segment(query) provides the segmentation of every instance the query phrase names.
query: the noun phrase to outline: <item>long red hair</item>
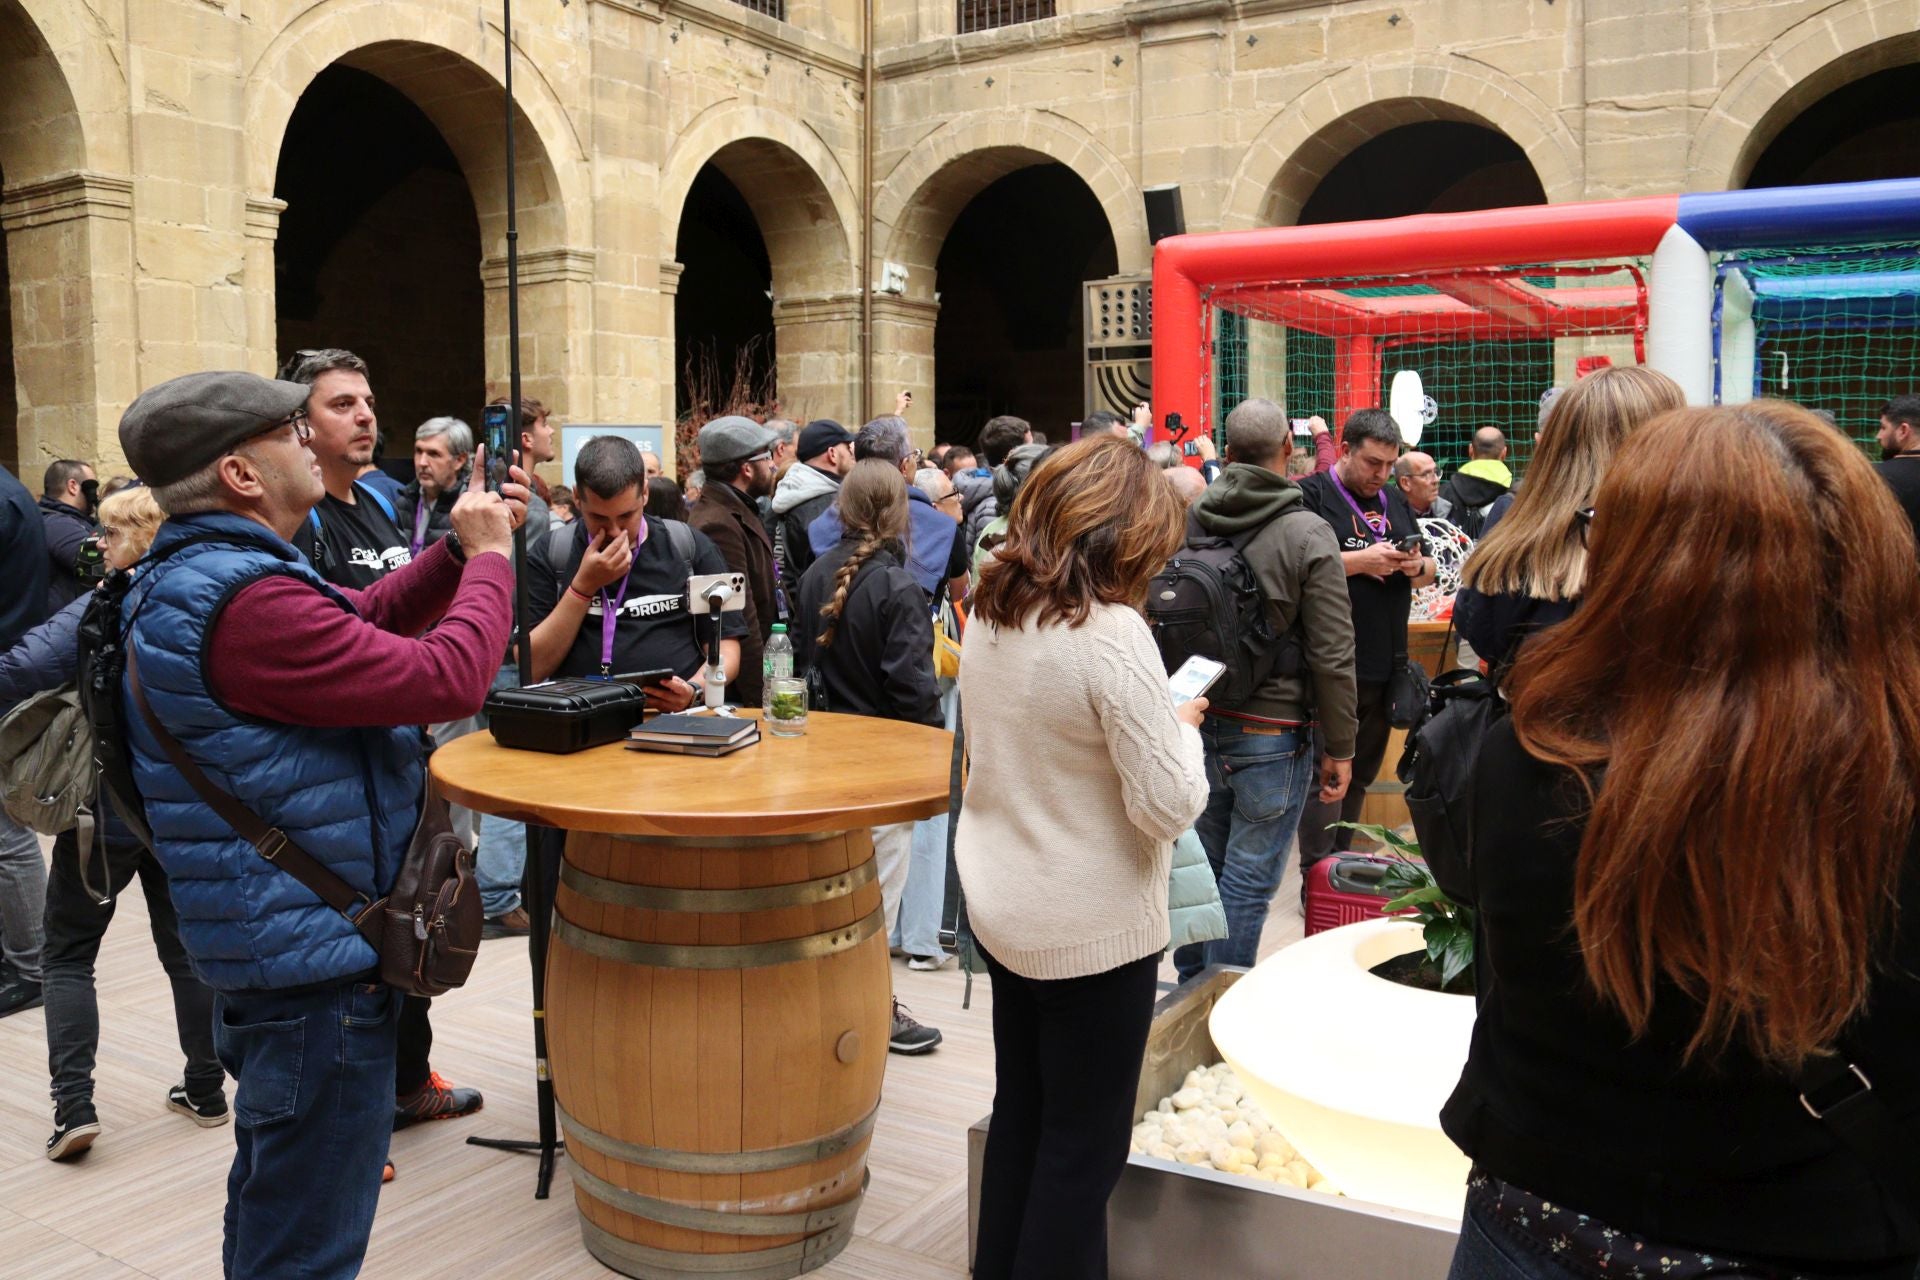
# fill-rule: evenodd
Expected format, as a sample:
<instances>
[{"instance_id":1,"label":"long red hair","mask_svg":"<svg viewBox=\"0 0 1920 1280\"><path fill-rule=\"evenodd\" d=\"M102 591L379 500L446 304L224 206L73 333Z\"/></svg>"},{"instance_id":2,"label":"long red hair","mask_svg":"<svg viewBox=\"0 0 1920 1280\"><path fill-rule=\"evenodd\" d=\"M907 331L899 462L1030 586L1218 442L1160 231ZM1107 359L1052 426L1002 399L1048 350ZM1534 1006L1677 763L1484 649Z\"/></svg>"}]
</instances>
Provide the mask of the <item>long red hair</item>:
<instances>
[{"instance_id":1,"label":"long red hair","mask_svg":"<svg viewBox=\"0 0 1920 1280\"><path fill-rule=\"evenodd\" d=\"M1739 1042L1762 1058L1788 1067L1827 1047L1864 1003L1873 966L1894 919L1896 883L1915 819L1914 779L1920 771L1920 576L1912 527L1866 459L1816 417L1790 404L1764 401L1737 407L1670 411L1651 422L1615 460L1596 498L1583 605L1573 619L1523 649L1509 682L1517 738L1534 757L1582 772L1593 798L1576 869L1574 921L1589 981L1638 1034L1648 1028L1658 983L1673 983L1702 1009L1688 1057Z\"/></svg>"}]
</instances>

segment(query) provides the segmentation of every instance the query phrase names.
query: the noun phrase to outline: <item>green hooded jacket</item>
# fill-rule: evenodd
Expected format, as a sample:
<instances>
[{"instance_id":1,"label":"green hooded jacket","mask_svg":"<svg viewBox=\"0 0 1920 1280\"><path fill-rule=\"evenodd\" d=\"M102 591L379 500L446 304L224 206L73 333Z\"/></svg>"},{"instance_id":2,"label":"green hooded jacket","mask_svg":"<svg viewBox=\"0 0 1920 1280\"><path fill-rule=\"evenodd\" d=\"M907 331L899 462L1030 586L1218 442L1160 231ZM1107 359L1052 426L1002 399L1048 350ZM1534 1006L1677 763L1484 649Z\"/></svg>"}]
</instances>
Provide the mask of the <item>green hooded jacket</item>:
<instances>
[{"instance_id":1,"label":"green hooded jacket","mask_svg":"<svg viewBox=\"0 0 1920 1280\"><path fill-rule=\"evenodd\" d=\"M1302 722L1319 719L1325 753L1336 760L1352 758L1357 728L1352 611L1340 551L1330 525L1303 506L1303 496L1295 483L1265 468L1231 462L1192 507L1195 520L1208 535L1235 538L1257 529L1242 553L1261 585L1276 634L1283 634L1299 620L1305 643L1306 670L1294 677L1274 673L1238 711L1268 719ZM1299 510L1304 518L1281 519L1287 512Z\"/></svg>"}]
</instances>

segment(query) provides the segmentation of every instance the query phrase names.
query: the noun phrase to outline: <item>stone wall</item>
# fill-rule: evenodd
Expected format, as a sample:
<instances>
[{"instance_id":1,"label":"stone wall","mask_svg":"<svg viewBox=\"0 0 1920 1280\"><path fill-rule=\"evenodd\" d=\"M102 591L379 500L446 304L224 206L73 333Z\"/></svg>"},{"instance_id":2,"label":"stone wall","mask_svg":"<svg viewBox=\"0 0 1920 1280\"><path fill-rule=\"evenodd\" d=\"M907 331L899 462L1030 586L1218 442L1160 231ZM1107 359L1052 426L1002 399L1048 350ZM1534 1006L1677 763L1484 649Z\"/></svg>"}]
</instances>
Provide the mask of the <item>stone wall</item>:
<instances>
[{"instance_id":1,"label":"stone wall","mask_svg":"<svg viewBox=\"0 0 1920 1280\"><path fill-rule=\"evenodd\" d=\"M702 165L715 163L748 197L770 251L781 382L808 410L858 418L865 361L882 401L900 384L933 404L936 262L943 236L967 202L1001 175L1049 160L1077 173L1107 214L1122 275L1149 268L1141 187L1180 183L1190 230L1289 223L1321 177L1355 146L1401 123L1439 118L1486 124L1520 145L1551 201L1740 184L1758 152L1800 110L1859 75L1920 58L1920 0L1340 0L1061 0L1055 19L957 37L953 0L875 0L872 120L864 116L862 7L853 0L791 0L783 23L723 0L586 0L517 11L514 50L526 387L570 420L664 422L673 408L674 241L683 197ZM505 386L503 46L495 7L434 0L141 0L103 8L77 0L0 0L0 147L19 466L28 473L67 453L120 466L113 425L136 390L178 372L229 364L269 371L288 342L276 329L272 247L282 210L272 194L282 135L304 88L337 60L382 78L423 110L457 157L480 215L486 382ZM861 306L861 253L905 269L904 287Z\"/></svg>"}]
</instances>

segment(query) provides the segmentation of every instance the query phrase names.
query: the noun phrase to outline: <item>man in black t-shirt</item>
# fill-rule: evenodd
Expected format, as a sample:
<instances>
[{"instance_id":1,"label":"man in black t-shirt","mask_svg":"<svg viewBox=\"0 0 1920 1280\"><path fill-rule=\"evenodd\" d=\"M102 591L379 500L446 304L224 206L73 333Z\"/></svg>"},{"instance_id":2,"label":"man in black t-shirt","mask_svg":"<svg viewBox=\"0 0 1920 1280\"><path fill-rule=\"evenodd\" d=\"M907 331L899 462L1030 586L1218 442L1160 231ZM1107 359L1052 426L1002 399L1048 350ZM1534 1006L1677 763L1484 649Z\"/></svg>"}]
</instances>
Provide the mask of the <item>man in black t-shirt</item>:
<instances>
[{"instance_id":1,"label":"man in black t-shirt","mask_svg":"<svg viewBox=\"0 0 1920 1280\"><path fill-rule=\"evenodd\" d=\"M627 440L605 435L588 441L575 460L575 494L579 519L556 530L529 559L528 586L534 677L594 677L668 668L676 674L667 684L647 688L649 704L668 711L682 711L703 698L704 643L711 620L691 614L686 597L689 577L730 572L712 541L685 524L644 515L645 465L639 451ZM745 624L743 611L731 610L721 614L721 658L729 682L737 676Z\"/></svg>"},{"instance_id":2,"label":"man in black t-shirt","mask_svg":"<svg viewBox=\"0 0 1920 1280\"><path fill-rule=\"evenodd\" d=\"M1299 481L1303 498L1332 528L1339 543L1353 612L1358 726L1351 782L1342 800L1327 804L1310 795L1298 830L1302 873L1328 853L1352 849L1353 833L1345 828L1328 829L1333 822L1358 820L1367 788L1379 774L1388 742L1388 686L1396 665L1405 665L1412 590L1433 581L1436 563L1423 550L1401 551L1404 541L1420 537L1417 524L1400 490L1388 484L1402 445L1398 428L1385 410L1368 409L1355 412L1344 425L1334 467Z\"/></svg>"},{"instance_id":3,"label":"man in black t-shirt","mask_svg":"<svg viewBox=\"0 0 1920 1280\"><path fill-rule=\"evenodd\" d=\"M1920 537L1920 394L1907 393L1890 399L1883 407L1878 436L1884 459L1877 468L1915 528L1916 537Z\"/></svg>"}]
</instances>

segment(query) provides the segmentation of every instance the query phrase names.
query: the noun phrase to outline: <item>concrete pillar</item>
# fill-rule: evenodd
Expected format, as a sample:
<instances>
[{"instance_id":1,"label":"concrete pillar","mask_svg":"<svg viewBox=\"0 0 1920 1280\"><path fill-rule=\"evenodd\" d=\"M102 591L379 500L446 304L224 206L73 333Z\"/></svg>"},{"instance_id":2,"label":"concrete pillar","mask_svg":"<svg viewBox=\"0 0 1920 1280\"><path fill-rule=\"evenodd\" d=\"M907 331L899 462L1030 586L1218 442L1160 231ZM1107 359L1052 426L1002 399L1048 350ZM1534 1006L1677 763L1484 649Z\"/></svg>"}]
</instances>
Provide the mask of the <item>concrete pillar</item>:
<instances>
[{"instance_id":1,"label":"concrete pillar","mask_svg":"<svg viewBox=\"0 0 1920 1280\"><path fill-rule=\"evenodd\" d=\"M857 292L835 292L810 296L776 298L773 309L778 396L783 416L802 423L821 416L847 423L858 414L860 298ZM891 397L876 385L875 402L891 405Z\"/></svg>"},{"instance_id":2,"label":"concrete pillar","mask_svg":"<svg viewBox=\"0 0 1920 1280\"><path fill-rule=\"evenodd\" d=\"M908 415L916 443L925 449L935 443L936 434L970 442L982 423L933 423L931 410L936 403L934 344L939 302L882 294L873 300L874 376L874 413L891 413L895 394L902 389L913 390L917 410Z\"/></svg>"}]
</instances>

